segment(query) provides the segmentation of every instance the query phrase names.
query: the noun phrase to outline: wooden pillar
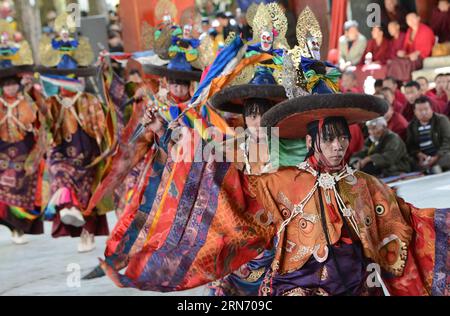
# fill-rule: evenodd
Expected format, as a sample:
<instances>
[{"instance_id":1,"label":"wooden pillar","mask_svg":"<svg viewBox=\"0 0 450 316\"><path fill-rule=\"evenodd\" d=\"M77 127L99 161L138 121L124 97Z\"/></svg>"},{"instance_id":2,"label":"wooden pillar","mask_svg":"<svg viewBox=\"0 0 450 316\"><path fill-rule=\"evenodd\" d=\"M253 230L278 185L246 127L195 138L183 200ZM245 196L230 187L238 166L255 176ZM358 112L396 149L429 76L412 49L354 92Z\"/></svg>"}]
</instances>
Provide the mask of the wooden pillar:
<instances>
[{"instance_id":1,"label":"wooden pillar","mask_svg":"<svg viewBox=\"0 0 450 316\"><path fill-rule=\"evenodd\" d=\"M21 26L22 32L25 38L28 42L32 50L34 62L37 64L39 63L39 56L38 51L42 28L41 27L41 21L39 8L38 4L32 5L30 4L29 0L17 0L15 3L18 14L18 22Z\"/></svg>"},{"instance_id":2,"label":"wooden pillar","mask_svg":"<svg viewBox=\"0 0 450 316\"><path fill-rule=\"evenodd\" d=\"M130 52L138 51L143 49L141 38L141 26L143 21L147 21L151 25L155 25L158 21L154 21L154 10L158 0L120 0L120 16L123 29L122 34L125 51ZM177 23L183 11L187 8L195 5L195 0L173 0L178 10L178 16L174 19Z\"/></svg>"}]
</instances>

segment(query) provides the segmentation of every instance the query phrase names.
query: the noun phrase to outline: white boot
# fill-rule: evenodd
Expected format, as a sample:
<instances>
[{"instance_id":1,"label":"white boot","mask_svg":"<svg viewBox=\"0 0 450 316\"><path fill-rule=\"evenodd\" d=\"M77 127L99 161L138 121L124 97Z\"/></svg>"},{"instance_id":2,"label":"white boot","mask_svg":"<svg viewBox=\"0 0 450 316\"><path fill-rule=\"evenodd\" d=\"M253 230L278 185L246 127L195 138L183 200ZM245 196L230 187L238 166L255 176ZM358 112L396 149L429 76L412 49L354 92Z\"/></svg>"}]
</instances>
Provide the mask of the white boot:
<instances>
[{"instance_id":1,"label":"white boot","mask_svg":"<svg viewBox=\"0 0 450 316\"><path fill-rule=\"evenodd\" d=\"M82 214L77 208L73 207L69 209L65 208L60 211L60 214L61 222L67 225L73 226L76 227L81 227L85 225L86 223Z\"/></svg>"},{"instance_id":2,"label":"white boot","mask_svg":"<svg viewBox=\"0 0 450 316\"><path fill-rule=\"evenodd\" d=\"M87 230L83 229L81 234L80 237L80 241L78 245L78 252L83 253L89 252L95 250L94 235L89 234L89 233Z\"/></svg>"},{"instance_id":3,"label":"white boot","mask_svg":"<svg viewBox=\"0 0 450 316\"><path fill-rule=\"evenodd\" d=\"M19 230L13 230L12 233L12 240L14 244L19 245L27 244L28 242L27 238L25 236L23 231Z\"/></svg>"}]
</instances>

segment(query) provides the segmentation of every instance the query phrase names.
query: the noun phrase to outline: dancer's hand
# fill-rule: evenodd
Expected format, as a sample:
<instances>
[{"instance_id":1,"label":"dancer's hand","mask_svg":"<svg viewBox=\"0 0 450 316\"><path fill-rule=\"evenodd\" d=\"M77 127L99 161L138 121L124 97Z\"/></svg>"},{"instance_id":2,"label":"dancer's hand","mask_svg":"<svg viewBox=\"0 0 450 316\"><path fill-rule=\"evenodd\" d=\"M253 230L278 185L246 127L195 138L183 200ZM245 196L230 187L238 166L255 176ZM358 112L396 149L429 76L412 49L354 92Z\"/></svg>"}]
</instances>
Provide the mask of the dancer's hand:
<instances>
[{"instance_id":1,"label":"dancer's hand","mask_svg":"<svg viewBox=\"0 0 450 316\"><path fill-rule=\"evenodd\" d=\"M142 123L146 128L150 128L154 133L161 137L164 133L164 126L161 118L158 113L153 111L153 109L149 108L145 112Z\"/></svg>"}]
</instances>

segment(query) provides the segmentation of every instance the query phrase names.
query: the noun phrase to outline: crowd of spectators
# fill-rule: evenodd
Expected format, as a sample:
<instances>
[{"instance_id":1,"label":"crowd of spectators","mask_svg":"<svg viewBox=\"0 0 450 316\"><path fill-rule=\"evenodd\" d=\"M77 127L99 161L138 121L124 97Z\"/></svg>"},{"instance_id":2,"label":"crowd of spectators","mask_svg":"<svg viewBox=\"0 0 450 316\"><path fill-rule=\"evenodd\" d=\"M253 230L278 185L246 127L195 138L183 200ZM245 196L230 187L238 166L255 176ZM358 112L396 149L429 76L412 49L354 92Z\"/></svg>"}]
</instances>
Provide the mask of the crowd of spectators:
<instances>
[{"instance_id":1,"label":"crowd of spectators","mask_svg":"<svg viewBox=\"0 0 450 316\"><path fill-rule=\"evenodd\" d=\"M384 0L381 23L373 27L371 33L371 38L367 39L359 30L358 21L347 21L344 25L344 34L339 40L339 65L342 71L363 65L368 61L386 67L387 76L393 77L403 82L410 82L412 72L422 68L424 59L433 56L443 56L450 55L450 5L448 0L439 0L431 14L430 23L426 24L416 12L409 12L400 5L397 0Z\"/></svg>"},{"instance_id":2,"label":"crowd of spectators","mask_svg":"<svg viewBox=\"0 0 450 316\"><path fill-rule=\"evenodd\" d=\"M431 14L430 23L426 24L416 12L409 12L399 4L398 0L384 0L381 23L371 29L371 38L367 39L359 30L357 21L347 21L344 25L344 34L339 40L339 58L338 66L343 72L340 83L341 93L367 93L365 83L361 81L358 74L367 70L384 69L384 76L375 81L373 89L375 96L385 99L390 107L384 116L352 129L352 146L348 157L351 164L358 169L382 178L394 177L412 173L433 174L450 171L450 74L444 69L433 78L421 76L413 80L413 71L423 68L423 61L429 57L450 55L450 6L448 0L439 0Z\"/></svg>"},{"instance_id":3,"label":"crowd of spectators","mask_svg":"<svg viewBox=\"0 0 450 316\"><path fill-rule=\"evenodd\" d=\"M357 139L361 138L360 133L364 135L365 142L355 147L349 157L352 165L368 173L384 178L419 172L425 174L435 174L450 171L450 74L438 74L434 80L436 88L431 88L428 80L422 77L404 84L393 78L389 77L382 81L375 95L387 101L389 108L385 115L367 123L363 126L358 126L359 130L352 130L352 137L354 133ZM344 73L341 82L341 92L346 93L359 93L353 73Z\"/></svg>"}]
</instances>

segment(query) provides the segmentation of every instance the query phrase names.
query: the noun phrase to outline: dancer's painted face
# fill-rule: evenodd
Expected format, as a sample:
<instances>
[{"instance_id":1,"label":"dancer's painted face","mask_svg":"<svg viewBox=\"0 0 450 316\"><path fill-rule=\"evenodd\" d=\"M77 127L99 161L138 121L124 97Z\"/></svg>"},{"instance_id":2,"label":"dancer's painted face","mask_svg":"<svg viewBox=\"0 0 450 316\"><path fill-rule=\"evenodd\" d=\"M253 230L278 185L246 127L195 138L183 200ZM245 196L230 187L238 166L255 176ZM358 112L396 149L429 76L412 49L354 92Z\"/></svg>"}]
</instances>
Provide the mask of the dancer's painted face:
<instances>
[{"instance_id":1,"label":"dancer's painted face","mask_svg":"<svg viewBox=\"0 0 450 316\"><path fill-rule=\"evenodd\" d=\"M163 16L163 24L168 25L172 24L172 18L170 14L167 14Z\"/></svg>"},{"instance_id":2,"label":"dancer's painted face","mask_svg":"<svg viewBox=\"0 0 450 316\"><path fill-rule=\"evenodd\" d=\"M0 44L5 45L8 43L9 39L9 37L7 33L4 33L0 34Z\"/></svg>"}]
</instances>

